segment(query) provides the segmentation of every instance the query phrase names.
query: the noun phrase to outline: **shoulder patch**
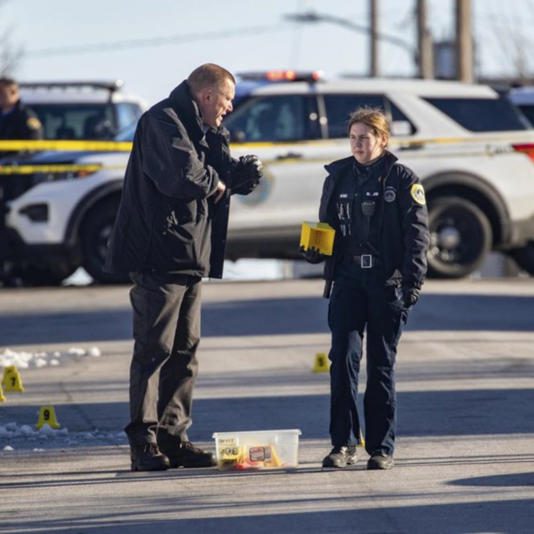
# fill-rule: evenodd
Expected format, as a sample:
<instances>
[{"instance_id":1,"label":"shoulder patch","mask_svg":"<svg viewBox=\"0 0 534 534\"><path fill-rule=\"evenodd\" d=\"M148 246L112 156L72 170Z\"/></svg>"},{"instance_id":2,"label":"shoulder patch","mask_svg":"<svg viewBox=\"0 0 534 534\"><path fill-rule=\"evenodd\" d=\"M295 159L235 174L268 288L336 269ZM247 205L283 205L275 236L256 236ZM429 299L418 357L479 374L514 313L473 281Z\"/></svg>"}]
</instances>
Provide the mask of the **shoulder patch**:
<instances>
[{"instance_id":1,"label":"shoulder patch","mask_svg":"<svg viewBox=\"0 0 534 534\"><path fill-rule=\"evenodd\" d=\"M426 203L425 194L424 189L422 185L418 183L416 183L411 186L410 190L410 194L414 201L420 205L425 205Z\"/></svg>"},{"instance_id":2,"label":"shoulder patch","mask_svg":"<svg viewBox=\"0 0 534 534\"><path fill-rule=\"evenodd\" d=\"M27 127L31 129L32 130L37 130L41 128L41 123L37 117L29 117L26 122Z\"/></svg>"}]
</instances>

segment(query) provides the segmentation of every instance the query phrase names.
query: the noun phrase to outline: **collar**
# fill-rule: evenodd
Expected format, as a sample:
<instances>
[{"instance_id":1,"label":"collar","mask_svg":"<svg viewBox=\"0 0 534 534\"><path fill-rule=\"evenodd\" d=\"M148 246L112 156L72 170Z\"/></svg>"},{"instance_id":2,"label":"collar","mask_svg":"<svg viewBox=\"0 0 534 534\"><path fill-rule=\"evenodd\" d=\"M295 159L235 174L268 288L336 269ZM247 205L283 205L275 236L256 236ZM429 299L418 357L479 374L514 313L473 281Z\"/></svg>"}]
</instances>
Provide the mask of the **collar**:
<instances>
[{"instance_id":1,"label":"collar","mask_svg":"<svg viewBox=\"0 0 534 534\"><path fill-rule=\"evenodd\" d=\"M169 98L173 107L177 112L194 141L199 141L203 139L206 132L198 106L193 97L186 79L170 93Z\"/></svg>"}]
</instances>

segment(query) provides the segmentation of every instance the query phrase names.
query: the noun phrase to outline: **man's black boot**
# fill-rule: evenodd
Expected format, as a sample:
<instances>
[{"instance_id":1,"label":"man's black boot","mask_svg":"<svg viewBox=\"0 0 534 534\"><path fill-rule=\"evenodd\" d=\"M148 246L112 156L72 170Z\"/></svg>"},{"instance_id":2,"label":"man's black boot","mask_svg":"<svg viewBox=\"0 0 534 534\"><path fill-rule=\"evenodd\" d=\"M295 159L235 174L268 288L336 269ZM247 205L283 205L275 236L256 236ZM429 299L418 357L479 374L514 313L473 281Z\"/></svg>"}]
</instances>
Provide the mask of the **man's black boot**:
<instances>
[{"instance_id":1,"label":"man's black boot","mask_svg":"<svg viewBox=\"0 0 534 534\"><path fill-rule=\"evenodd\" d=\"M357 450L356 446L338 446L333 448L331 451L323 460L322 466L325 467L339 468L343 468L347 466L356 464L357 460Z\"/></svg>"},{"instance_id":2,"label":"man's black boot","mask_svg":"<svg viewBox=\"0 0 534 534\"><path fill-rule=\"evenodd\" d=\"M158 444L161 450L168 458L170 462L170 466L174 468L181 467L198 467L212 467L217 464L212 454L196 447L189 441L182 442L177 437L164 433L158 433Z\"/></svg>"},{"instance_id":3,"label":"man's black boot","mask_svg":"<svg viewBox=\"0 0 534 534\"><path fill-rule=\"evenodd\" d=\"M156 444L148 443L144 444L131 446L131 471L159 471L168 469L170 465L169 459L163 454L161 452Z\"/></svg>"},{"instance_id":4,"label":"man's black boot","mask_svg":"<svg viewBox=\"0 0 534 534\"><path fill-rule=\"evenodd\" d=\"M367 468L369 470L387 470L393 468L394 464L393 456L388 454L384 452L377 452L373 453L368 461Z\"/></svg>"}]
</instances>

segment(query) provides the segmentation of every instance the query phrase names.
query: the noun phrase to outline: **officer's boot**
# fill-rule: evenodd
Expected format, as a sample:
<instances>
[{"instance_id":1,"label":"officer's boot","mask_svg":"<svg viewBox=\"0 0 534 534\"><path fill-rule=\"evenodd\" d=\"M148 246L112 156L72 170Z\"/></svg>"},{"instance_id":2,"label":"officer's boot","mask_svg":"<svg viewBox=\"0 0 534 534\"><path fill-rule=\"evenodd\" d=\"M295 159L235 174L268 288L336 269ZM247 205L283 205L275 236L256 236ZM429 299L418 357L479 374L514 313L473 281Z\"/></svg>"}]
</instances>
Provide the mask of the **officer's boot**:
<instances>
[{"instance_id":1,"label":"officer's boot","mask_svg":"<svg viewBox=\"0 0 534 534\"><path fill-rule=\"evenodd\" d=\"M131 445L131 471L159 471L168 469L170 466L169 458L161 452L156 444L152 443L145 443L143 444L139 444Z\"/></svg>"},{"instance_id":2,"label":"officer's boot","mask_svg":"<svg viewBox=\"0 0 534 534\"><path fill-rule=\"evenodd\" d=\"M176 436L171 435L164 431L159 430L157 435L158 445L163 453L167 456L170 462L170 466L174 468L181 467L211 467L216 465L216 461L211 453L198 448L188 441L182 441Z\"/></svg>"}]
</instances>

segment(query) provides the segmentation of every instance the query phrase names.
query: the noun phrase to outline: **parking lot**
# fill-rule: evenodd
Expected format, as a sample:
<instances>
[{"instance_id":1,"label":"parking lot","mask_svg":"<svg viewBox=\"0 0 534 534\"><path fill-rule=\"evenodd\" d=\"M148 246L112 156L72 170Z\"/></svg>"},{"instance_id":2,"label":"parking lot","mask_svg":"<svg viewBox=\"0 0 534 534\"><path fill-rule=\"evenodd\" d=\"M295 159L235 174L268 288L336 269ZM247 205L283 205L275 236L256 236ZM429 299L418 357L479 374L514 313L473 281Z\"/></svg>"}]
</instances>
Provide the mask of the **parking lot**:
<instances>
[{"instance_id":1,"label":"parking lot","mask_svg":"<svg viewBox=\"0 0 534 534\"><path fill-rule=\"evenodd\" d=\"M312 372L316 352L327 352L326 300L320 298L322 286L319 280L209 283L204 286L203 337L199 356L200 370L190 437L196 443L213 449L212 433L239 430L300 428L300 465L296 471L222 472L212 469L173 470L161 473L131 473L125 436L120 432L127 419L127 376L132 342L127 287L79 287L55 289L6 289L0 293L0 350L33 355L29 369L21 369L25 393L9 393L0 408L0 471L1 475L0 532L144 532L156 528L160 532L304 532L427 533L472 532L531 533L534 498L534 287L528 278L428 283L400 344L398 368L399 426L395 469L389 472L365 471L366 454L352 470L322 471L321 460L328 449L329 374ZM61 429L44 436L34 430L39 406L54 405ZM43 364L33 364L39 353Z\"/></svg>"}]
</instances>

